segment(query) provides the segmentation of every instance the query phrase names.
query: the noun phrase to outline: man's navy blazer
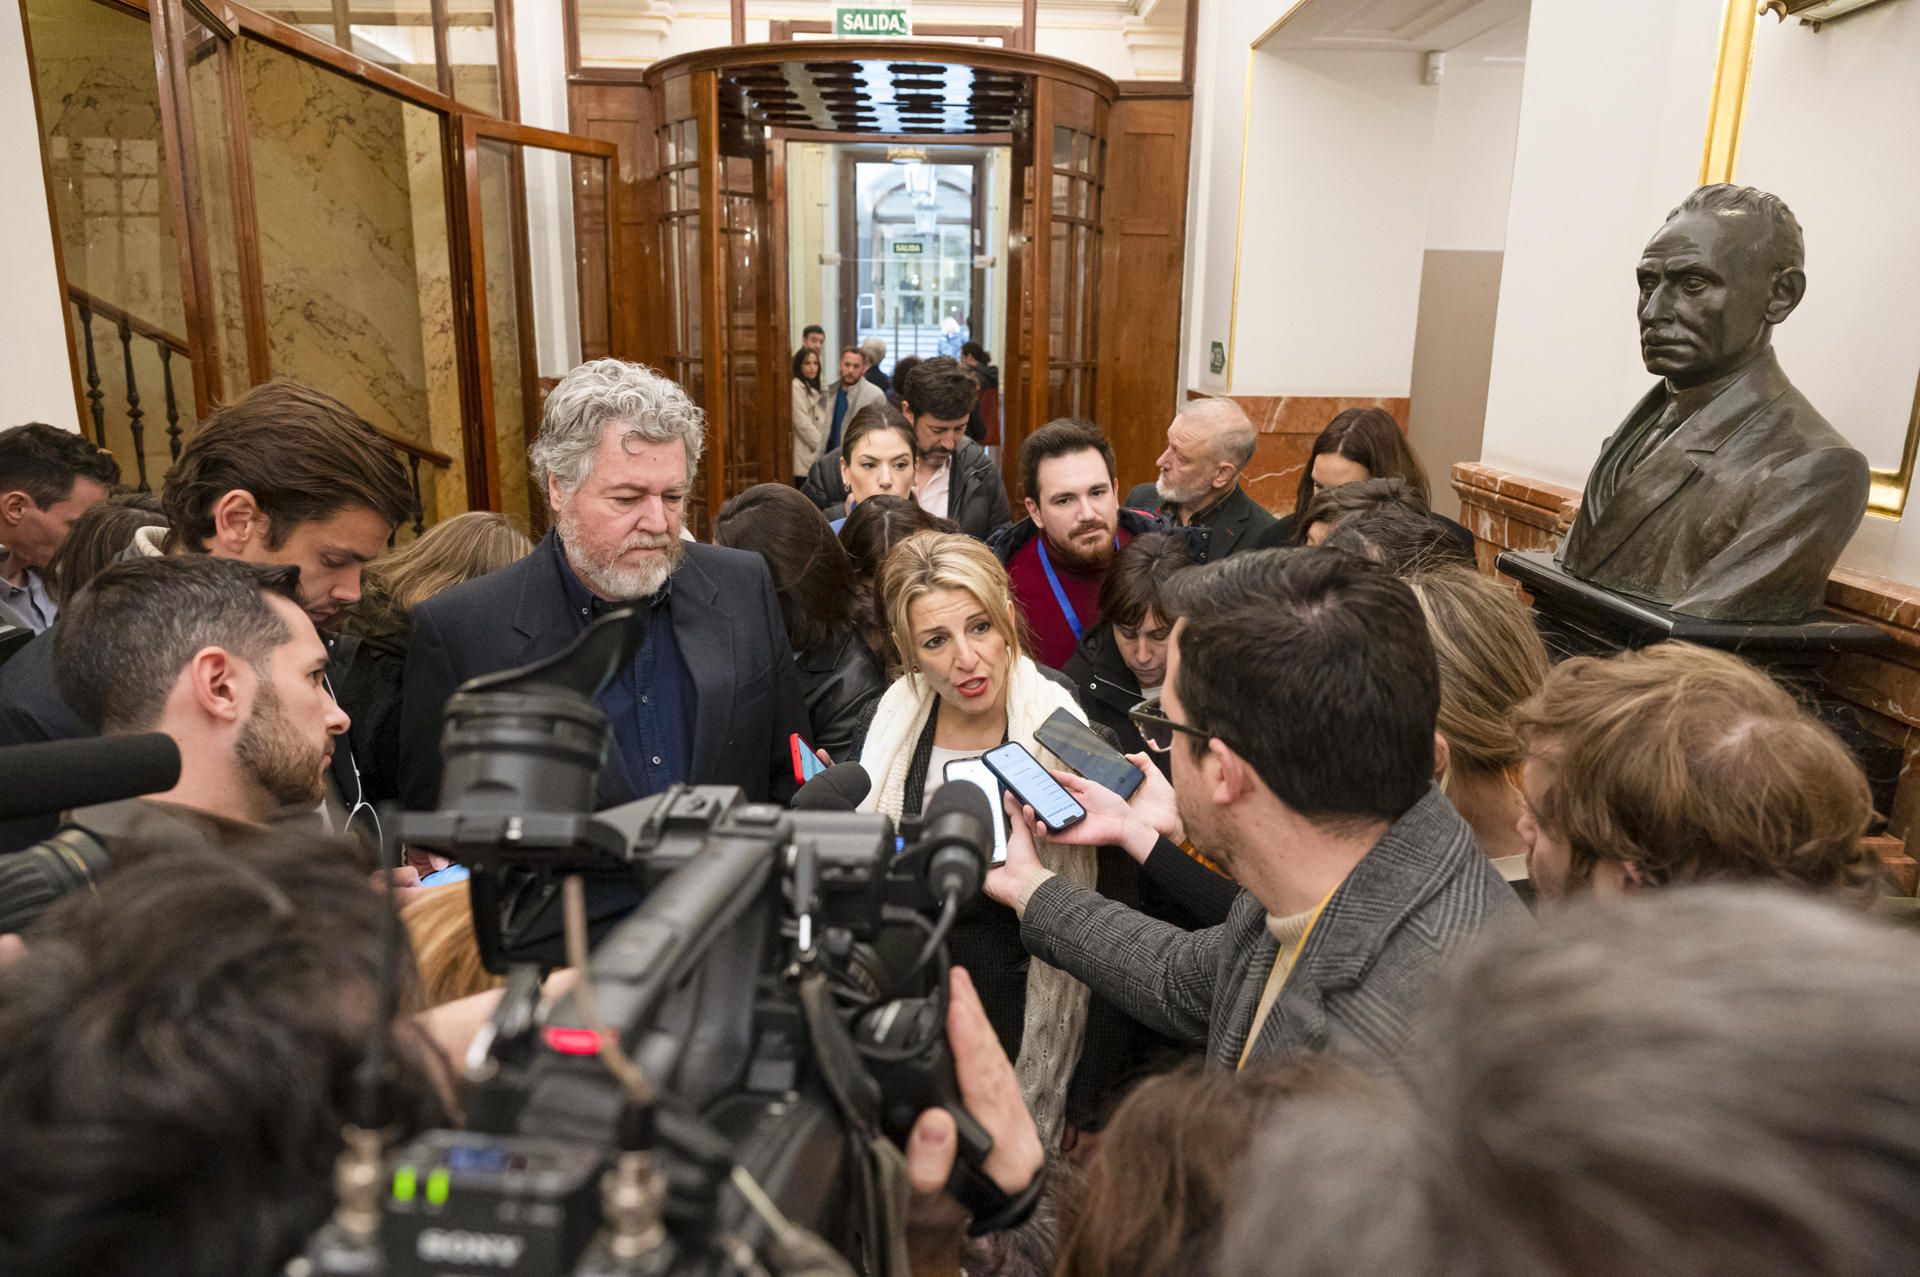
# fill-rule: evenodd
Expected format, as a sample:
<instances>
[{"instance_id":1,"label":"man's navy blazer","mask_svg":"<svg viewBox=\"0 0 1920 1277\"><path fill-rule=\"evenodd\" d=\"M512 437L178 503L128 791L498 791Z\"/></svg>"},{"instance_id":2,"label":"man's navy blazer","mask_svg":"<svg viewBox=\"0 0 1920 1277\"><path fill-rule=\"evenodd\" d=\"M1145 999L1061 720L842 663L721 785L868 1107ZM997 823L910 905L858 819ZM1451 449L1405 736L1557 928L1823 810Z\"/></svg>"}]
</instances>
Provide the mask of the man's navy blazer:
<instances>
[{"instance_id":1,"label":"man's navy blazer","mask_svg":"<svg viewBox=\"0 0 1920 1277\"><path fill-rule=\"evenodd\" d=\"M672 578L671 615L678 646L696 693L691 783L740 786L753 801L786 800L794 792L789 735L809 731L802 693L769 570L757 554L686 542L684 559ZM480 675L527 665L560 652L585 630L584 619L571 613L551 532L535 551L511 566L457 587L415 608L404 677L401 731L401 795L407 809L431 811L437 804L441 770L442 717L447 700L462 683ZM641 796L630 789L617 740L609 739L609 762L600 775L598 802L603 809Z\"/></svg>"}]
</instances>

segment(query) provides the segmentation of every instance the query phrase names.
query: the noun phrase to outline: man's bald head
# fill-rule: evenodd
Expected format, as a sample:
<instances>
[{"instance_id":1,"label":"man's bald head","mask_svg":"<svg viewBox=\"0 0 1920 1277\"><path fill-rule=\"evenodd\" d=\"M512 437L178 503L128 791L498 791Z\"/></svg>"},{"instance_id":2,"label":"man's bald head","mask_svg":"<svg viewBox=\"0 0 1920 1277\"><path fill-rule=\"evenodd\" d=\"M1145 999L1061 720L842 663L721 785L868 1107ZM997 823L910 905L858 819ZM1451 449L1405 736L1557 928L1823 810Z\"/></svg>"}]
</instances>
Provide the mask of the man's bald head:
<instances>
[{"instance_id":1,"label":"man's bald head","mask_svg":"<svg viewBox=\"0 0 1920 1277\"><path fill-rule=\"evenodd\" d=\"M1156 462L1159 474L1155 487L1161 499L1181 507L1206 506L1238 482L1239 476L1253 456L1258 435L1243 410L1230 399L1208 398L1190 402L1168 426L1167 446Z\"/></svg>"}]
</instances>

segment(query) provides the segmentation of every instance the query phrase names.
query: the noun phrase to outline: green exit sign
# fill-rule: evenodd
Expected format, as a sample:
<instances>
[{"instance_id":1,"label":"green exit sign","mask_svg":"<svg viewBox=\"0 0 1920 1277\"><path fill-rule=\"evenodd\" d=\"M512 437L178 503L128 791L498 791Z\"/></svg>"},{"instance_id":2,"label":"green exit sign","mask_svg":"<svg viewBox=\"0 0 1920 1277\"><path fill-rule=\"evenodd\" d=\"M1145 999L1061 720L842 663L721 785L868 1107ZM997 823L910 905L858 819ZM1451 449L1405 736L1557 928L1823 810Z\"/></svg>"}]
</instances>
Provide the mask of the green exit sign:
<instances>
[{"instance_id":1,"label":"green exit sign","mask_svg":"<svg viewBox=\"0 0 1920 1277\"><path fill-rule=\"evenodd\" d=\"M835 7L835 37L845 39L884 37L909 37L911 32L906 9L902 4L848 4Z\"/></svg>"},{"instance_id":2,"label":"green exit sign","mask_svg":"<svg viewBox=\"0 0 1920 1277\"><path fill-rule=\"evenodd\" d=\"M906 242L895 242L891 245L893 254L904 255L915 256L924 254L924 245L919 242L904 241Z\"/></svg>"}]
</instances>

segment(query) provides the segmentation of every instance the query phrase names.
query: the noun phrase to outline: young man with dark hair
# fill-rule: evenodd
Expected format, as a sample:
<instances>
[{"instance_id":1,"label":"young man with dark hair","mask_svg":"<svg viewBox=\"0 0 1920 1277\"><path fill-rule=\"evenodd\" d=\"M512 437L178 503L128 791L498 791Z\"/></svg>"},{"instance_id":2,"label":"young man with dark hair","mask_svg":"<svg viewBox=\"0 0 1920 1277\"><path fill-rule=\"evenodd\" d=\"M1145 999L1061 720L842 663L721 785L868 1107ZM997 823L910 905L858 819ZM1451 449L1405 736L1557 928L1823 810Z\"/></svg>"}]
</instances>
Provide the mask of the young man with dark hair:
<instances>
[{"instance_id":1,"label":"young man with dark hair","mask_svg":"<svg viewBox=\"0 0 1920 1277\"><path fill-rule=\"evenodd\" d=\"M1042 664L1060 670L1072 656L1082 639L1101 622L1100 586L1116 553L1136 536L1164 527L1155 517L1118 507L1113 448L1099 427L1083 419L1065 418L1049 422L1023 441L1020 460L1027 516L990 536L988 545L1007 568L1013 597L1033 641L1032 656Z\"/></svg>"},{"instance_id":2,"label":"young man with dark hair","mask_svg":"<svg viewBox=\"0 0 1920 1277\"><path fill-rule=\"evenodd\" d=\"M297 601L297 568L257 566L200 555L130 560L108 567L77 595L54 634L59 690L74 709L108 736L162 732L178 745L181 762L178 782L163 793L74 810L56 838L59 846L91 862L97 848L112 864L121 846L132 843L219 847L269 824L291 821L315 830L335 742L350 725L325 686L327 650ZM0 900L0 931L19 929L45 902L32 895Z\"/></svg>"},{"instance_id":3,"label":"young man with dark hair","mask_svg":"<svg viewBox=\"0 0 1920 1277\"><path fill-rule=\"evenodd\" d=\"M803 329L802 348L813 351L816 355L824 357L824 352L826 336L824 328L817 324L808 324Z\"/></svg>"},{"instance_id":4,"label":"young man with dark hair","mask_svg":"<svg viewBox=\"0 0 1920 1277\"><path fill-rule=\"evenodd\" d=\"M381 981L385 901L344 855L313 839L265 839L227 852L173 852L130 865L49 913L28 939L25 956L0 971L0 1200L0 1270L18 1277L261 1277L280 1272L332 1210L334 1168L352 1105ZM397 1034L390 1089L392 1132L402 1138L445 1121L434 1083L447 1067L414 1031ZM400 989L411 991L413 963L401 928Z\"/></svg>"},{"instance_id":5,"label":"young man with dark hair","mask_svg":"<svg viewBox=\"0 0 1920 1277\"><path fill-rule=\"evenodd\" d=\"M298 567L299 607L324 631L359 597L362 568L383 550L395 527L412 514L413 498L405 469L389 443L369 424L333 397L288 382L264 383L211 414L191 436L166 477L164 507L172 529L148 528L136 533L129 557L198 553L255 564ZM0 745L94 735L98 730L64 701L55 683L53 636L43 634L22 648L0 671ZM334 755L335 818L361 809L358 771L343 741ZM0 851L17 849L52 833L51 819L0 825ZM356 645L350 640L331 641L333 685L342 685Z\"/></svg>"},{"instance_id":6,"label":"young man with dark hair","mask_svg":"<svg viewBox=\"0 0 1920 1277\"><path fill-rule=\"evenodd\" d=\"M1056 878L1036 859L1029 820L1016 821L1005 864L989 874L988 893L1019 911L1030 952L1069 971L1153 1029L1199 1044L1215 1068L1315 1051L1397 1066L1441 970L1485 923L1525 912L1432 780L1439 690L1436 661L1423 615L1409 588L1371 565L1334 550L1304 549L1240 556L1182 574L1163 697L1133 714L1149 746L1172 752L1173 810L1159 806L1160 787L1144 785L1132 805L1068 773L1055 773L1089 811L1086 819L1048 837L1082 845L1118 845L1143 860L1163 835L1192 845L1225 868L1244 888L1222 925L1184 932Z\"/></svg>"},{"instance_id":7,"label":"young man with dark hair","mask_svg":"<svg viewBox=\"0 0 1920 1277\"><path fill-rule=\"evenodd\" d=\"M980 390L978 381L949 356L928 358L915 367L902 395L902 410L914 425L922 453L916 469L915 502L933 515L953 520L967 534L983 540L1010 518L1010 504L999 470L985 451L966 437Z\"/></svg>"},{"instance_id":8,"label":"young man with dark hair","mask_svg":"<svg viewBox=\"0 0 1920 1277\"><path fill-rule=\"evenodd\" d=\"M114 457L75 434L41 423L31 423L0 431L0 623L42 633L54 622L59 610L43 579L47 567L81 513L108 498L120 472Z\"/></svg>"}]
</instances>

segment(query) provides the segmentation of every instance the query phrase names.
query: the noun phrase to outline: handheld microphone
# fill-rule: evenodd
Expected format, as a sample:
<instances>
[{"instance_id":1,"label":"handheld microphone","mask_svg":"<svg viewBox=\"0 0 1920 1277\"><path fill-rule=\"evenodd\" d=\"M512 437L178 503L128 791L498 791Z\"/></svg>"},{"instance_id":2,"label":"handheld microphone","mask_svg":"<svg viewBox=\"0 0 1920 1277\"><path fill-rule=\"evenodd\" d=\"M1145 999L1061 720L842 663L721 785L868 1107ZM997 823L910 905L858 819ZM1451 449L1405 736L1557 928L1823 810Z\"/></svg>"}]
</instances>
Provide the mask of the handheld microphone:
<instances>
[{"instance_id":1,"label":"handheld microphone","mask_svg":"<svg viewBox=\"0 0 1920 1277\"><path fill-rule=\"evenodd\" d=\"M832 765L800 787L790 804L792 811L854 812L872 790L871 777L859 763L847 762Z\"/></svg>"},{"instance_id":2,"label":"handheld microphone","mask_svg":"<svg viewBox=\"0 0 1920 1277\"><path fill-rule=\"evenodd\" d=\"M161 792L178 783L182 760L177 744L166 734L156 732L134 735L70 739L0 749L0 821L44 815Z\"/></svg>"},{"instance_id":3,"label":"handheld microphone","mask_svg":"<svg viewBox=\"0 0 1920 1277\"><path fill-rule=\"evenodd\" d=\"M957 783L942 785L929 801L922 819L918 847L926 856L925 880L935 900L951 896L963 905L979 894L984 880L987 852L993 843L991 806L984 792L974 785Z\"/></svg>"}]
</instances>

